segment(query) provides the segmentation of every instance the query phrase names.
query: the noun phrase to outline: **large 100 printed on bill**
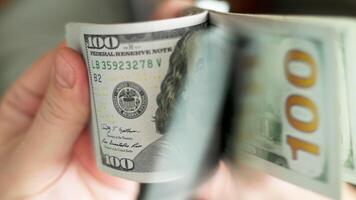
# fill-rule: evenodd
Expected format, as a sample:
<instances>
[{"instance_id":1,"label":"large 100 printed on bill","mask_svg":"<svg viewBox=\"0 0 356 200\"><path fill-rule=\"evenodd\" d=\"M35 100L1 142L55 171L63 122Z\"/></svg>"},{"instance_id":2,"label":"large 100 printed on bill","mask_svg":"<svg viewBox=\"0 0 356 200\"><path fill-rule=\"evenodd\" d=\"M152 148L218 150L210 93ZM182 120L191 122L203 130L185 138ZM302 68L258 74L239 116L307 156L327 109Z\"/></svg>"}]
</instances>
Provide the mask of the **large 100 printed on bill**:
<instances>
[{"instance_id":1,"label":"large 100 printed on bill","mask_svg":"<svg viewBox=\"0 0 356 200\"><path fill-rule=\"evenodd\" d=\"M239 32L251 39L251 43L247 50L254 62L246 67L245 91L240 100L241 112L235 124L237 158L241 162L255 168L260 169L280 178L284 179L336 199L340 199L341 180L355 183L354 162L354 135L349 123L353 116L350 110L353 106L348 102L353 100L352 91L347 90L353 83L347 78L352 75L354 62L351 55L355 46L351 43L355 38L352 34L351 22L346 20L303 17L262 16L246 16L238 15L239 21L237 17L229 16L221 17L213 15L212 20L224 27L234 27Z\"/></svg>"}]
</instances>

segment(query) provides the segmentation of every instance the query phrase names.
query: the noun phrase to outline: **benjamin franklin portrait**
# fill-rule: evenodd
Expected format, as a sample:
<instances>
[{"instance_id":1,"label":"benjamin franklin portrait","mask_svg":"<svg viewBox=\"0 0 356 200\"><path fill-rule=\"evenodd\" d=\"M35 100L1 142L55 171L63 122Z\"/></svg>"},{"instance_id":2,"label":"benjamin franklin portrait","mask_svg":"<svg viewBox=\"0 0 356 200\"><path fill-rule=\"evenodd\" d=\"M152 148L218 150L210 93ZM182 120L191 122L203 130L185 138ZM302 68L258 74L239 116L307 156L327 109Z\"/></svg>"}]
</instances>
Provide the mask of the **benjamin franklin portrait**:
<instances>
[{"instance_id":1,"label":"benjamin franklin portrait","mask_svg":"<svg viewBox=\"0 0 356 200\"><path fill-rule=\"evenodd\" d=\"M167 73L161 84L160 91L156 99L158 107L153 120L156 127L156 132L162 135L162 137L151 144L138 154L134 160L135 168L131 171L136 172L148 172L170 170L176 168L177 159L179 156L179 152L170 144L165 139L164 134L166 133L169 126L172 121L172 117L177 100L184 90L184 84L188 71L188 59L196 32L190 31L183 36L178 42L170 58ZM155 165L158 159L165 161L161 162L159 166Z\"/></svg>"},{"instance_id":2,"label":"benjamin franklin portrait","mask_svg":"<svg viewBox=\"0 0 356 200\"><path fill-rule=\"evenodd\" d=\"M166 75L161 84L160 91L156 99L158 107L154 117L154 121L157 133L163 136L151 144L138 154L134 160L135 164L135 168L132 172L143 172L168 171L176 169L180 167L179 164L184 162L184 155L190 152L186 152L185 147L179 147L172 145L172 141L168 141L169 134L179 134L179 138L187 138L186 142L183 140L184 143L192 143L194 142L189 140L189 134L194 134L194 132L188 131L188 133L184 131L177 133L169 132L169 129L175 117L176 109L179 109L185 113L189 113L188 109L181 105L185 105L184 103L177 107L178 100L181 102L186 102L190 96L186 94L187 88L186 81L199 74L199 69L205 67L203 63L204 57L197 52L200 36L202 36L202 31L190 31L179 40L171 56L170 55L169 66ZM218 156L220 149L219 134L211 134L213 135L206 134L207 137L214 137L210 139L214 144L203 144L208 146L206 151L207 159L205 159L203 163L205 170L201 170L201 173L211 171L218 162ZM159 164L156 163L159 159Z\"/></svg>"}]
</instances>

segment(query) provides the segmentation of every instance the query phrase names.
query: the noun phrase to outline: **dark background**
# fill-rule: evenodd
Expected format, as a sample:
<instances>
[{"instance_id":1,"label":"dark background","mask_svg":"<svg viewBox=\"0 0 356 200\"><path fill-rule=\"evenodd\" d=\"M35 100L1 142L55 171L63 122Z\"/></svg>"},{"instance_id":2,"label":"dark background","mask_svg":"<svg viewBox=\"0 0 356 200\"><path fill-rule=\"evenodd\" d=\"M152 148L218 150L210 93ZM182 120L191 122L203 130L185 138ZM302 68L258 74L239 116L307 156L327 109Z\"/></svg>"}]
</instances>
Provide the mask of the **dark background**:
<instances>
[{"instance_id":1,"label":"dark background","mask_svg":"<svg viewBox=\"0 0 356 200\"><path fill-rule=\"evenodd\" d=\"M356 1L352 0L229 0L233 12L250 13L264 13L266 14L270 13L277 14L297 14L320 15L328 15L351 16L356 16Z\"/></svg>"}]
</instances>

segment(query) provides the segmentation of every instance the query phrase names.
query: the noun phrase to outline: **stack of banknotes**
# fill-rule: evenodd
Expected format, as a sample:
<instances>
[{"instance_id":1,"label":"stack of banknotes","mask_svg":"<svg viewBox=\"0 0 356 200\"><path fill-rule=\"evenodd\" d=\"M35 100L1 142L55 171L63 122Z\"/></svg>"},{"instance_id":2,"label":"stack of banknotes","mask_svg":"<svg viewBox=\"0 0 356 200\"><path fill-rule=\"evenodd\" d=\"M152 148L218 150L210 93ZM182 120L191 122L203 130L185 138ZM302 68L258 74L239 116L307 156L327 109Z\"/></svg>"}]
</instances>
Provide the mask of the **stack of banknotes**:
<instances>
[{"instance_id":1,"label":"stack of banknotes","mask_svg":"<svg viewBox=\"0 0 356 200\"><path fill-rule=\"evenodd\" d=\"M82 54L87 64L91 98L91 129L97 164L100 169L112 175L144 183L155 183L175 181L189 177L188 182L197 182L203 169L209 171L212 167L219 159L222 143L232 148L232 163L236 165L243 164L263 171L284 180L334 199L340 199L342 182L356 185L356 94L353 90L356 61L353 57L356 51L356 19L301 16L244 15L200 10L193 10L185 16L173 19L127 24L101 24L69 23L66 28L68 45ZM230 90L234 95L234 104L231 108L230 127L217 127L220 119L228 119L221 116Z\"/></svg>"}]
</instances>

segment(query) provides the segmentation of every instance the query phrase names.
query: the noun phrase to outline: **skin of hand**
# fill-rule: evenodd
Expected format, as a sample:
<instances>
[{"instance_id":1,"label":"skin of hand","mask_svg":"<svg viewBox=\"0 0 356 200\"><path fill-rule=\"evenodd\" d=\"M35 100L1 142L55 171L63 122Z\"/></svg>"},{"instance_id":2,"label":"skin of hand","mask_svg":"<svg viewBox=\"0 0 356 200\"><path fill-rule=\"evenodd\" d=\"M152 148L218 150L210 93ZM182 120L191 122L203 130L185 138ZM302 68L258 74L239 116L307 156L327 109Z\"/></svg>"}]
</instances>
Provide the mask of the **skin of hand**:
<instances>
[{"instance_id":1,"label":"skin of hand","mask_svg":"<svg viewBox=\"0 0 356 200\"><path fill-rule=\"evenodd\" d=\"M89 117L89 99L86 66L79 54L63 45L53 49L33 64L12 86L0 101L0 199L4 200L11 199L122 199L135 199L138 193L139 185L133 182L109 176L101 172L96 168L89 135L86 129ZM166 13L172 5L180 7L178 2L171 2L159 7L156 13L158 17L170 17L169 14L160 14L161 12ZM178 11L174 9L173 14Z\"/></svg>"},{"instance_id":2,"label":"skin of hand","mask_svg":"<svg viewBox=\"0 0 356 200\"><path fill-rule=\"evenodd\" d=\"M99 171L96 167L91 145L90 137L87 128L90 112L87 73L85 64L82 58L78 53L62 44L47 53L32 65L9 89L0 102L0 200L15 200L70 199L101 200L120 199L127 200L136 199L140 185L134 182L110 176ZM174 17L183 9L192 5L191 1L172 0L163 2L158 8L154 15L154 19ZM205 199L212 199L210 193L203 190L204 195L197 195ZM220 176L216 175L212 180L213 183ZM221 174L220 169L217 174Z\"/></svg>"},{"instance_id":3,"label":"skin of hand","mask_svg":"<svg viewBox=\"0 0 356 200\"><path fill-rule=\"evenodd\" d=\"M37 61L16 81L0 101L0 200L60 200L64 199L107 200L115 199L130 200L136 199L140 185L134 182L110 176L99 171L96 167L87 126L89 115L89 99L86 67L81 56L64 45L60 46L50 51ZM233 200L237 199L241 200L310 199L327 199L318 195L272 177L246 168L236 170L234 176L222 161L216 173L212 178L197 189L194 199L203 200ZM178 16L182 10L192 5L192 1L170 0L160 4L152 19L168 18ZM344 184L344 199L355 199L356 193L354 187Z\"/></svg>"},{"instance_id":4,"label":"skin of hand","mask_svg":"<svg viewBox=\"0 0 356 200\"><path fill-rule=\"evenodd\" d=\"M163 19L175 17L180 16L182 12L183 11L188 8L193 6L193 0L163 0L158 6L156 10L157 11L153 13L152 18L155 19Z\"/></svg>"},{"instance_id":5,"label":"skin of hand","mask_svg":"<svg viewBox=\"0 0 356 200\"><path fill-rule=\"evenodd\" d=\"M102 173L96 169L92 153L89 135L85 129L89 118L89 102L86 67L80 55L73 50L63 45L49 52L32 65L12 86L1 101L0 108L0 199L111 199L134 199L138 190L138 184L118 178L111 177Z\"/></svg>"},{"instance_id":6,"label":"skin of hand","mask_svg":"<svg viewBox=\"0 0 356 200\"><path fill-rule=\"evenodd\" d=\"M234 170L233 175L234 178L233 185L235 193L235 199L242 200L302 200L330 200L330 199L313 192L309 190L305 189L271 176L264 173L245 166L241 165L238 169ZM354 187L349 184L343 183L342 186L342 200L352 200L356 199L356 193Z\"/></svg>"}]
</instances>

